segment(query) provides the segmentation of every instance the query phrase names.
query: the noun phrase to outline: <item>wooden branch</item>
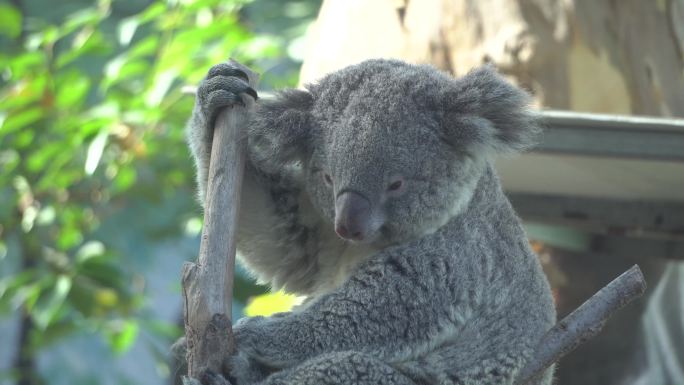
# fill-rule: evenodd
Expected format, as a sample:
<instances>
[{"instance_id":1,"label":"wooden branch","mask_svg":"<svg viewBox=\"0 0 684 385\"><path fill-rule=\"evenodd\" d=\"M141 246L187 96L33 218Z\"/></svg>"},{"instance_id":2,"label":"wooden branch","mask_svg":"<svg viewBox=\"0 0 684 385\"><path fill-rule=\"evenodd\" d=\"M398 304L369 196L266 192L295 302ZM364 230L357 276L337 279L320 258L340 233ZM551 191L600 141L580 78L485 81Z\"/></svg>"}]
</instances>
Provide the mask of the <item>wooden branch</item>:
<instances>
[{"instance_id":1,"label":"wooden branch","mask_svg":"<svg viewBox=\"0 0 684 385\"><path fill-rule=\"evenodd\" d=\"M222 360L233 352L233 343L231 317L231 306L235 250L235 230L238 218L241 188L245 157L245 152L241 137L241 133L247 118L248 110L253 107L254 101L249 95L241 95L245 106L236 106L227 108L219 114L214 129L206 194L204 223L198 260L196 264L190 262L184 263L182 282L184 306L184 316L187 350L188 374L189 378L197 378L207 369L221 374ZM250 79L250 85L254 88L259 75L231 59L231 63L244 71Z\"/></svg>"},{"instance_id":2,"label":"wooden branch","mask_svg":"<svg viewBox=\"0 0 684 385\"><path fill-rule=\"evenodd\" d=\"M538 345L532 359L520 372L515 382L516 385L527 384L542 375L544 371L556 361L599 333L607 320L614 312L642 295L646 288L646 283L639 266L635 265L599 291L586 301L578 308L550 329Z\"/></svg>"}]
</instances>

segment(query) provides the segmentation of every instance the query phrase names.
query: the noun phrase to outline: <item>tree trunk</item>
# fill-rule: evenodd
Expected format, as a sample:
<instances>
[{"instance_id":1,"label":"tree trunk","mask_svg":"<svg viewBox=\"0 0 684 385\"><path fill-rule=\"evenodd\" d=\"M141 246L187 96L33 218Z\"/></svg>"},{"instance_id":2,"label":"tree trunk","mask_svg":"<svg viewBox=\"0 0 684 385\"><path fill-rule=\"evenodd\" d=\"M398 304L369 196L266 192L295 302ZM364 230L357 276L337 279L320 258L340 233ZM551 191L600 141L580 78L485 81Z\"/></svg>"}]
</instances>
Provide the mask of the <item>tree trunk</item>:
<instances>
[{"instance_id":1,"label":"tree trunk","mask_svg":"<svg viewBox=\"0 0 684 385\"><path fill-rule=\"evenodd\" d=\"M539 104L546 107L591 112L670 116L684 116L684 3L680 0L645 1L496 0L377 0L370 2L362 0L325 0L310 34L308 51L302 70L302 82L310 82L329 72L370 57L393 57L419 63L431 63L458 76L485 62L491 62L520 85L534 93Z\"/></svg>"}]
</instances>

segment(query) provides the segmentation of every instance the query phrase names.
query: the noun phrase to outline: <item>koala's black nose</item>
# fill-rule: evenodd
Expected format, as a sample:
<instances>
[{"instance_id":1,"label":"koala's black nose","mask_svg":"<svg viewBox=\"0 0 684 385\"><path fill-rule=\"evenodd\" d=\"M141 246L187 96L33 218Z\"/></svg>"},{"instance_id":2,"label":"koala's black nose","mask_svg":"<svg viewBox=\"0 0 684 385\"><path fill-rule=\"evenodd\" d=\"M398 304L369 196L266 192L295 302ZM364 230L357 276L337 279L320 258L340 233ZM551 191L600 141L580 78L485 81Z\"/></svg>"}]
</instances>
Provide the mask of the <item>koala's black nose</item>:
<instances>
[{"instance_id":1,"label":"koala's black nose","mask_svg":"<svg viewBox=\"0 0 684 385\"><path fill-rule=\"evenodd\" d=\"M339 195L336 200L335 209L335 231L341 237L348 240L361 241L367 236L370 227L371 209L370 203L365 197L358 193L351 191L346 191Z\"/></svg>"}]
</instances>

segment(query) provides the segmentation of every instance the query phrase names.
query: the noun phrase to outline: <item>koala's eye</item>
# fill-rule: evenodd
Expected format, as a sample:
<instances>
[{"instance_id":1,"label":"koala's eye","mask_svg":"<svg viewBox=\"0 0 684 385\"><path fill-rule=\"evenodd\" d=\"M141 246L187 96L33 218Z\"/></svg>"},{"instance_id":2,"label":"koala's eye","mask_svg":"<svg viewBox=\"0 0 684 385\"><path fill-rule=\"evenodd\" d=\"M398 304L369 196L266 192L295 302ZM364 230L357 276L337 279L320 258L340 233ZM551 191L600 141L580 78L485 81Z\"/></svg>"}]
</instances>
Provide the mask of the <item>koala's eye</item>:
<instances>
[{"instance_id":1,"label":"koala's eye","mask_svg":"<svg viewBox=\"0 0 684 385\"><path fill-rule=\"evenodd\" d=\"M391 192L400 190L403 185L403 180L399 180L395 181L388 186L387 191Z\"/></svg>"},{"instance_id":2,"label":"koala's eye","mask_svg":"<svg viewBox=\"0 0 684 385\"><path fill-rule=\"evenodd\" d=\"M324 179L326 183L326 184L331 185L333 184L333 180L331 176L329 174L325 173L324 175Z\"/></svg>"}]
</instances>

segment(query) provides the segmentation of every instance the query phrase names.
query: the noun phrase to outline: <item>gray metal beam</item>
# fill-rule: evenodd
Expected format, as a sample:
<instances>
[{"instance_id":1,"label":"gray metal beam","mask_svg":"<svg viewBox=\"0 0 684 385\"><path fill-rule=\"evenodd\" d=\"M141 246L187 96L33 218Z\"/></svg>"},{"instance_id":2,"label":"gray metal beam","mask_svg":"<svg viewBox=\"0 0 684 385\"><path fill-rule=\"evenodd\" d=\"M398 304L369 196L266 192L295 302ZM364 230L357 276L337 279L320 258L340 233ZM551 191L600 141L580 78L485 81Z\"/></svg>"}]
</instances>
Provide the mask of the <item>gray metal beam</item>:
<instances>
[{"instance_id":1,"label":"gray metal beam","mask_svg":"<svg viewBox=\"0 0 684 385\"><path fill-rule=\"evenodd\" d=\"M684 119L675 119L580 113L564 111L545 110L541 112L544 120L545 129L542 141L532 152L572 154L605 157L630 158L684 162Z\"/></svg>"},{"instance_id":2,"label":"gray metal beam","mask_svg":"<svg viewBox=\"0 0 684 385\"><path fill-rule=\"evenodd\" d=\"M650 202L550 195L522 193L508 193L507 195L516 210L524 220L544 223L563 224L592 231L607 232L613 234L642 234L646 236L657 236L684 240L684 203L672 202Z\"/></svg>"},{"instance_id":3,"label":"gray metal beam","mask_svg":"<svg viewBox=\"0 0 684 385\"><path fill-rule=\"evenodd\" d=\"M606 254L630 258L664 258L669 259L684 260L684 241L634 238L635 237L611 236L599 236L595 238L592 250L600 254Z\"/></svg>"}]
</instances>

